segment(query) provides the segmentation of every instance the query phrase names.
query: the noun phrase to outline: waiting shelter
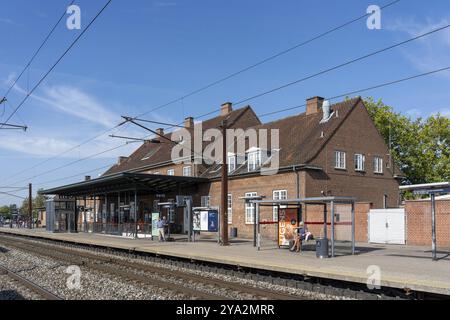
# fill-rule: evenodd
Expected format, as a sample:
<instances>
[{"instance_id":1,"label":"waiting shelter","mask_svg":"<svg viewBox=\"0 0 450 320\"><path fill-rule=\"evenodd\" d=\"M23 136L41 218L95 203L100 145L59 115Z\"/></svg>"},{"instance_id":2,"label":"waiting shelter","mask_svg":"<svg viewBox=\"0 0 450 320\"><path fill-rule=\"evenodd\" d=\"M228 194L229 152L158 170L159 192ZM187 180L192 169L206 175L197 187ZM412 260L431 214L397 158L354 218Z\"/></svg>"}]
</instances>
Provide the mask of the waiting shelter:
<instances>
[{"instance_id":1,"label":"waiting shelter","mask_svg":"<svg viewBox=\"0 0 450 320\"><path fill-rule=\"evenodd\" d=\"M336 226L341 225L345 225L350 226L351 232L351 253L355 255L355 206L356 198L352 197L332 196L325 197L316 197L278 200L266 199L253 199L245 200L256 205L255 215L256 229L254 237L256 246L260 251L261 245L261 225L266 224L278 224L278 246L280 247L288 245L287 239L283 238L287 229L298 227L300 221L303 221L305 211L308 205L312 205L321 206L323 210L323 219L320 221L304 221L304 225L323 225L323 238L328 238L328 226L330 226L331 234L330 241L331 257L335 257L335 238ZM261 221L260 216L260 207L277 207L278 217L278 221ZM351 208L350 221L336 220L336 205L341 204L350 205ZM331 221L328 221L328 210L330 210Z\"/></svg>"}]
</instances>

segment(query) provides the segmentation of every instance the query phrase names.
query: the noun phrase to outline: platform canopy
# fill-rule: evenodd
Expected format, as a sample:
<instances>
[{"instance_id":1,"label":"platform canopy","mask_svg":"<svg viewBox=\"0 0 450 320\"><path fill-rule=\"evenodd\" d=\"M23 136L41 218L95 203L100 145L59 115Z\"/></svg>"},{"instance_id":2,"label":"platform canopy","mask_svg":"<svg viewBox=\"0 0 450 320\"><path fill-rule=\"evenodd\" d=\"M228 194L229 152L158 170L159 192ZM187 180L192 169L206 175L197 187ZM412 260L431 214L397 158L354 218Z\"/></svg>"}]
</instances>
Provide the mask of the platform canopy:
<instances>
[{"instance_id":1,"label":"platform canopy","mask_svg":"<svg viewBox=\"0 0 450 320\"><path fill-rule=\"evenodd\" d=\"M73 197L100 194L128 191L138 191L157 194L171 191L175 191L179 188L191 187L209 180L205 178L178 176L161 175L155 174L131 173L126 172L124 173L119 173L94 179L40 191L39 193L45 195L60 195Z\"/></svg>"}]
</instances>

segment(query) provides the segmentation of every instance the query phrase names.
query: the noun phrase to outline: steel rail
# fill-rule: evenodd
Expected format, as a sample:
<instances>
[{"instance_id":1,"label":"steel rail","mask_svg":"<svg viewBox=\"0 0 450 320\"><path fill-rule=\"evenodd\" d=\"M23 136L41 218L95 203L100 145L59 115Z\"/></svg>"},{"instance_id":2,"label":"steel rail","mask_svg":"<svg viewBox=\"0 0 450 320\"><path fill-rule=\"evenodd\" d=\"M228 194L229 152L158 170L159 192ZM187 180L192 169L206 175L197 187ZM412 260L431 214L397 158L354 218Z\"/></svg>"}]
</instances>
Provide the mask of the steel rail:
<instances>
[{"instance_id":1,"label":"steel rail","mask_svg":"<svg viewBox=\"0 0 450 320\"><path fill-rule=\"evenodd\" d=\"M16 272L2 265L0 265L0 274L5 274L7 275L15 281L27 288L31 290L47 300L62 300L64 299L52 293L46 289L39 285L27 279L20 275Z\"/></svg>"},{"instance_id":2,"label":"steel rail","mask_svg":"<svg viewBox=\"0 0 450 320\"><path fill-rule=\"evenodd\" d=\"M185 283L193 282L197 282L209 285L223 289L250 295L256 298L265 298L275 300L290 300L305 299L307 298L283 292L264 288L254 287L250 285L246 285L241 283L236 283L220 279L212 278L208 278L199 275L181 271L175 271L162 267L146 265L138 262L130 262L116 258L100 256L82 249L84 251L75 250L57 245L57 250L60 254L64 254L72 258L75 252L80 258L89 259L102 263L101 267L107 269L106 263L111 264L116 267L126 267L127 270L134 269L138 271L150 273L167 277L177 278ZM50 251L49 254L55 255L55 250L54 245L41 242L37 245ZM21 243L25 245L29 245L29 250L37 251L36 242L31 246L22 239ZM93 263L87 263L83 260L75 262L89 266ZM227 298L222 295L216 295L214 299L222 299ZM94 263L92 267L98 269L99 263ZM116 272L118 268L108 270ZM166 287L168 282L164 282ZM18 243L14 242L13 246Z\"/></svg>"},{"instance_id":3,"label":"steel rail","mask_svg":"<svg viewBox=\"0 0 450 320\"><path fill-rule=\"evenodd\" d=\"M141 285L152 286L171 291L176 294L180 294L187 297L194 298L195 297L206 300L220 300L229 299L228 297L214 293L210 293L184 286L162 280L152 278L146 275L136 273L129 270L124 270L118 269L113 266L103 265L104 261L96 258L97 261L89 261L83 260L83 258L93 260L93 257L74 256L75 251L71 249L71 252L59 252L53 248L43 248L42 246L38 247L34 242L33 245L19 241L10 242L8 241L4 241L10 246L46 257L66 262L72 265L77 265L87 267L96 270L103 274L108 274L114 277L118 277L136 282Z\"/></svg>"}]
</instances>

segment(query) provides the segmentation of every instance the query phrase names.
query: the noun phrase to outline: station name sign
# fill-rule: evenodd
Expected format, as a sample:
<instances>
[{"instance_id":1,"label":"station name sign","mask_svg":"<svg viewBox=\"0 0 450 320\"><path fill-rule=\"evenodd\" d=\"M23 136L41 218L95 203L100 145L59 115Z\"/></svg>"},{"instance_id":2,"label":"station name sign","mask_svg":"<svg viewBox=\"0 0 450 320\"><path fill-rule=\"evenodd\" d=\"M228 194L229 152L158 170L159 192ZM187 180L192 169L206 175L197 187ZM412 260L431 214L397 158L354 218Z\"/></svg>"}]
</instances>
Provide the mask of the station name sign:
<instances>
[{"instance_id":1,"label":"station name sign","mask_svg":"<svg viewBox=\"0 0 450 320\"><path fill-rule=\"evenodd\" d=\"M450 188L442 188L440 189L425 189L413 190L413 194L418 195L436 194L439 193L450 193Z\"/></svg>"}]
</instances>

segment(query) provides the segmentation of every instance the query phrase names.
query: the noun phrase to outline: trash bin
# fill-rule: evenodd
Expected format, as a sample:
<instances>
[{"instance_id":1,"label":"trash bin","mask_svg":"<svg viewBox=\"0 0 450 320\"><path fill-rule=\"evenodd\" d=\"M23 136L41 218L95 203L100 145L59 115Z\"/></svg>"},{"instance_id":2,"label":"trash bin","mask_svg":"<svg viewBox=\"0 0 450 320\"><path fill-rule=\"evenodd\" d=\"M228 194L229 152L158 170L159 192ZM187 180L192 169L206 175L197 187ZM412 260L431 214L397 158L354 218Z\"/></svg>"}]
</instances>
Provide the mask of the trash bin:
<instances>
[{"instance_id":1,"label":"trash bin","mask_svg":"<svg viewBox=\"0 0 450 320\"><path fill-rule=\"evenodd\" d=\"M326 238L317 238L316 241L316 257L319 258L328 258L328 239Z\"/></svg>"},{"instance_id":2,"label":"trash bin","mask_svg":"<svg viewBox=\"0 0 450 320\"><path fill-rule=\"evenodd\" d=\"M232 227L231 230L230 234L231 238L237 238L237 229L236 227Z\"/></svg>"}]
</instances>

